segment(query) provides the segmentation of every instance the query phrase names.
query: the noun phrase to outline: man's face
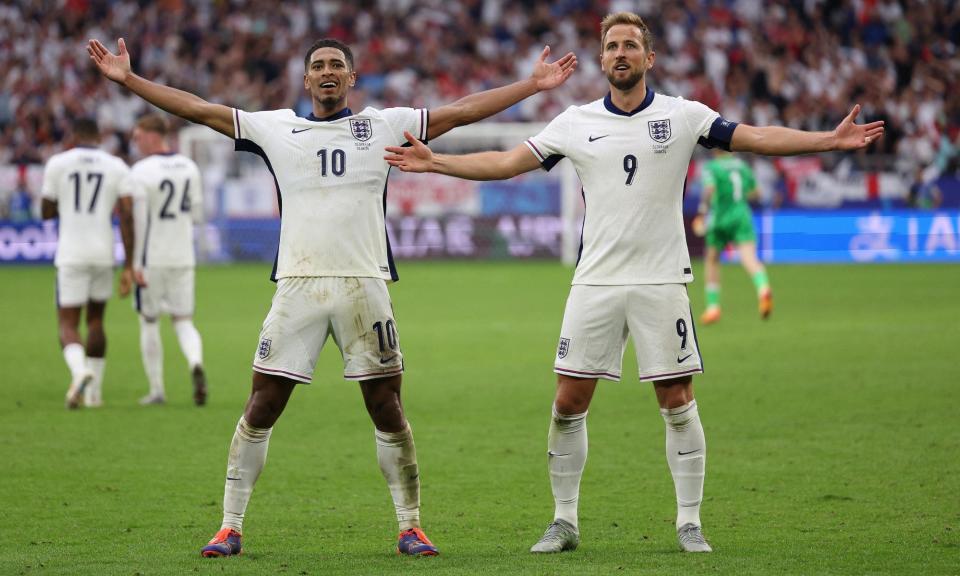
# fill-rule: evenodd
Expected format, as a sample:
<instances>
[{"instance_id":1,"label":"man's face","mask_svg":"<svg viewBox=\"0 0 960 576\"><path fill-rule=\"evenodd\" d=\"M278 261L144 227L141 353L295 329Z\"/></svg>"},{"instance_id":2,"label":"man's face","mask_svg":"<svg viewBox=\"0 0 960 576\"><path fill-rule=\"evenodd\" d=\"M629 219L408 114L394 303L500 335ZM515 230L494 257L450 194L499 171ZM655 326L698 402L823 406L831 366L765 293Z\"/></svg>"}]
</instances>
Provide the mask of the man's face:
<instances>
[{"instance_id":1,"label":"man's face","mask_svg":"<svg viewBox=\"0 0 960 576\"><path fill-rule=\"evenodd\" d=\"M649 52L644 48L642 33L638 27L624 24L618 24L611 27L608 31L602 47L601 60L601 67L608 79L609 83L618 89L624 91L632 89L644 78L645 72L653 66L655 58L655 52Z\"/></svg>"},{"instance_id":2,"label":"man's face","mask_svg":"<svg viewBox=\"0 0 960 576\"><path fill-rule=\"evenodd\" d=\"M138 156L147 156L153 154L158 147L157 142L160 138L159 134L136 127L135 126L131 138L134 145L134 154Z\"/></svg>"},{"instance_id":3,"label":"man's face","mask_svg":"<svg viewBox=\"0 0 960 576\"><path fill-rule=\"evenodd\" d=\"M316 49L311 56L309 66L304 76L304 86L310 93L313 99L319 102L326 108L332 108L345 100L349 89L355 85L357 75L350 68L343 51L329 46Z\"/></svg>"}]
</instances>

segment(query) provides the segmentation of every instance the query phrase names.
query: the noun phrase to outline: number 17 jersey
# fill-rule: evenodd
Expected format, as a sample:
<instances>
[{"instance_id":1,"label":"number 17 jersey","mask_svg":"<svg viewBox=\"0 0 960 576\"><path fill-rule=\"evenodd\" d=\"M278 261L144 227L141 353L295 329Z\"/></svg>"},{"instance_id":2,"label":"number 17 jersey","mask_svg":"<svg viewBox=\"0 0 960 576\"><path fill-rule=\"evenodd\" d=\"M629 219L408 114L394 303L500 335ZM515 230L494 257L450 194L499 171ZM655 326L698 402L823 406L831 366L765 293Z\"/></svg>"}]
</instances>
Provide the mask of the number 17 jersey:
<instances>
[{"instance_id":1,"label":"number 17 jersey","mask_svg":"<svg viewBox=\"0 0 960 576\"><path fill-rule=\"evenodd\" d=\"M109 266L114 265L114 234L112 224L112 214L118 197L131 195L131 185L128 166L120 159L102 150L87 146L79 146L52 156L45 167L41 194L43 198L56 202L59 216L58 241L55 266L80 266L84 265Z\"/></svg>"}]
</instances>

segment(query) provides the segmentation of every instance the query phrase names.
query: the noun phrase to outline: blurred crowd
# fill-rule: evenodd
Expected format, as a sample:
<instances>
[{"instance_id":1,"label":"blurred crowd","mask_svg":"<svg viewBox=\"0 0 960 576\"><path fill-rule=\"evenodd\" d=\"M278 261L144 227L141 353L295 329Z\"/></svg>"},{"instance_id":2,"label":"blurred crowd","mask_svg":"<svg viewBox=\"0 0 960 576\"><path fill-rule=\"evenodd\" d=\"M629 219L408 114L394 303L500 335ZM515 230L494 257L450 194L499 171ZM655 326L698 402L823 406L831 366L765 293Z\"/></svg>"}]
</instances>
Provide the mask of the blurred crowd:
<instances>
[{"instance_id":1,"label":"blurred crowd","mask_svg":"<svg viewBox=\"0 0 960 576\"><path fill-rule=\"evenodd\" d=\"M733 121L831 130L856 102L863 104L863 119L886 119L888 129L880 150L915 164L901 169L955 170L960 131L960 0L552 0L383 0L278 2L267 0L16 0L0 5L0 164L42 162L71 143L70 117L96 116L107 138L107 147L122 155L129 154L128 135L137 116L146 110L142 101L100 77L86 55L86 39L98 38L116 52L116 38L125 37L135 71L147 78L195 92L206 99L249 110L291 107L304 114L311 110L302 85L304 51L317 37L335 37L353 46L359 80L350 104L357 111L365 105L435 107L477 90L499 86L527 75L545 43L551 46L555 58L572 49L579 57L579 69L565 86L523 102L498 116L501 121L549 120L567 106L603 97L606 87L599 64L599 21L609 12L628 10L642 14L653 30L657 60L648 82L656 91L702 101Z\"/></svg>"}]
</instances>

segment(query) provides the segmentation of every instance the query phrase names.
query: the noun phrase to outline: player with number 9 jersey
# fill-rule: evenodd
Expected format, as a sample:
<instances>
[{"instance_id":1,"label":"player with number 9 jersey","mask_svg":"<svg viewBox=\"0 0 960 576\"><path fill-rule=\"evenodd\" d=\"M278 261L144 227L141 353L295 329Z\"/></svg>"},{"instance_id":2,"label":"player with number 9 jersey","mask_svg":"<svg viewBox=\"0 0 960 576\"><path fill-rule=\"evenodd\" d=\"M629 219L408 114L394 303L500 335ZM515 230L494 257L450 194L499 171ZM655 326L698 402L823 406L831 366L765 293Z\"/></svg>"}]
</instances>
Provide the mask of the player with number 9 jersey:
<instances>
[{"instance_id":1,"label":"player with number 9 jersey","mask_svg":"<svg viewBox=\"0 0 960 576\"><path fill-rule=\"evenodd\" d=\"M434 172L476 180L504 179L541 167L549 169L563 157L568 157L582 182L585 205L581 250L564 315L554 369L558 373L547 451L555 508L554 519L530 552L553 553L576 549L580 541L577 509L581 477L587 456L587 412L599 379L618 380L628 335L634 338L640 381L652 381L666 428L666 450L677 499L677 538L682 551L709 553L712 549L702 533L700 515L705 470L706 446L692 384L692 375L703 370L686 287L693 278L685 238L682 209L684 186L695 145L776 155L863 148L883 134L883 121L856 126L857 106L833 132L808 132L780 127L756 127L727 121L704 104L656 93L647 87L645 77L656 61L651 30L639 15L623 11L607 15L601 23L600 63L610 90L604 99L565 110L540 133L512 150L456 155L433 154L426 145L407 134L407 147L387 147L387 162L407 172Z\"/></svg>"}]
</instances>

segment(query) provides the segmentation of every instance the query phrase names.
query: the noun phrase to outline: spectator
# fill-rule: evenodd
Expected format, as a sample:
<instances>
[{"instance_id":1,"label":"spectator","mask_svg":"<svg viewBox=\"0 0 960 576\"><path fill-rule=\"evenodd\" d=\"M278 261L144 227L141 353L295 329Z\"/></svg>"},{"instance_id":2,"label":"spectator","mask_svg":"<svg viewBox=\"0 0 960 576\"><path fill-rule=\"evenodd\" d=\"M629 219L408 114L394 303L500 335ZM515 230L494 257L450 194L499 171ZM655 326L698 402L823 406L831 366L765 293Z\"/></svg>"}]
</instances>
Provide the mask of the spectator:
<instances>
[{"instance_id":1,"label":"spectator","mask_svg":"<svg viewBox=\"0 0 960 576\"><path fill-rule=\"evenodd\" d=\"M670 94L698 94L736 120L762 125L779 124L812 130L830 129L845 112L836 104L859 98L866 114L888 120L884 151L895 153L901 137L913 137L902 126L909 121L923 135L932 130L947 137L934 140L934 157L951 159L960 127L960 60L957 56L960 25L960 2L924 2L917 0L806 2L739 0L695 0L663 4L642 0L548 2L536 0L521 5L500 0L445 2L440 0L410 1L276 3L265 0L142 3L135 0L107 0L55 11L47 1L15 0L0 8L0 162L41 162L69 146L69 121L78 116L96 116L110 133L103 136L120 155L129 155L127 134L135 117L147 110L90 72L83 52L72 48L90 38L112 38L121 31L139 39L136 67L157 80L186 79L180 87L203 94L208 100L253 109L302 108L296 48L310 35L337 37L352 44L366 66L358 72L365 105L383 107L397 103L429 107L469 92L510 82L526 71L531 47L549 43L556 49L577 51L581 66L574 78L544 101L531 100L498 116L505 121L544 121L573 103L598 98L604 84L595 49L600 19L614 5L638 10L665 44L650 80L658 90ZM419 57L410 59L411 39L416 39ZM824 114L812 114L808 102L816 102Z\"/></svg>"}]
</instances>

